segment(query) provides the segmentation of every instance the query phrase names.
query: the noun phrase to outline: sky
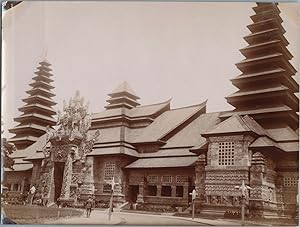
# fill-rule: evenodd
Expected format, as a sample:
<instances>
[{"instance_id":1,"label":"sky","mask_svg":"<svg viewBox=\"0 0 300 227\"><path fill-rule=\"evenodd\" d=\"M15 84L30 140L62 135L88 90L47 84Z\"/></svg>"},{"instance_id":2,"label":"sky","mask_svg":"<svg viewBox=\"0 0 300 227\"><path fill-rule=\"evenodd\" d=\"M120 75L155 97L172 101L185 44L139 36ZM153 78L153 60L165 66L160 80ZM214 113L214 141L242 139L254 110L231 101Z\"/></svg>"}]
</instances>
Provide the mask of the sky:
<instances>
[{"instance_id":1,"label":"sky","mask_svg":"<svg viewBox=\"0 0 300 227\"><path fill-rule=\"evenodd\" d=\"M3 35L2 46L2 117L4 124L4 136L11 137L7 130L15 125L13 118L20 115L18 108L24 105L21 99L29 96L24 92L28 90L38 63L46 58L52 65L55 100L58 104L53 107L57 110L62 108L63 100L69 100L78 89L83 97L90 102L90 111L94 113L103 111L109 93L124 81L128 82L137 95L141 98L139 102L144 105L162 102L172 98L171 107L175 108L198 104L208 99L207 112L223 111L232 109L224 97L238 90L229 81L240 73L235 64L244 59L238 50L248 45L242 38L250 33L246 26L251 23L250 16L254 14L253 8L255 2L239 3L169 2L108 2L100 1L86 2L76 1L72 2L54 1L26 1L3 13L2 28ZM300 3L280 3L280 9L286 31L285 37L290 41L289 49L294 56L291 62L298 71L300 63Z\"/></svg>"}]
</instances>

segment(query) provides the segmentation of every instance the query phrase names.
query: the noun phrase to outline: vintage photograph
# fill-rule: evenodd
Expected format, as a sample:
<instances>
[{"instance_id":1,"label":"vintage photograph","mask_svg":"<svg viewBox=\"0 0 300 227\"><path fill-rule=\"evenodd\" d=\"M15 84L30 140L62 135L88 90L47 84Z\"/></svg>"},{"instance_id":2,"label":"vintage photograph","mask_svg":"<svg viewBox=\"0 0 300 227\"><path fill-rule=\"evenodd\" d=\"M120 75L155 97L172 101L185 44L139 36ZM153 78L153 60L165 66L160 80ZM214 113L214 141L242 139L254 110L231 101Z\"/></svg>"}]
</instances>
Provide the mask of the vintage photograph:
<instances>
[{"instance_id":1,"label":"vintage photograph","mask_svg":"<svg viewBox=\"0 0 300 227\"><path fill-rule=\"evenodd\" d=\"M209 226L255 226L259 225L278 226L298 226L299 118L300 16L300 4L291 2L224 2L148 1L6 1L2 3L1 142L1 224L53 224L182 226L186 225Z\"/></svg>"}]
</instances>

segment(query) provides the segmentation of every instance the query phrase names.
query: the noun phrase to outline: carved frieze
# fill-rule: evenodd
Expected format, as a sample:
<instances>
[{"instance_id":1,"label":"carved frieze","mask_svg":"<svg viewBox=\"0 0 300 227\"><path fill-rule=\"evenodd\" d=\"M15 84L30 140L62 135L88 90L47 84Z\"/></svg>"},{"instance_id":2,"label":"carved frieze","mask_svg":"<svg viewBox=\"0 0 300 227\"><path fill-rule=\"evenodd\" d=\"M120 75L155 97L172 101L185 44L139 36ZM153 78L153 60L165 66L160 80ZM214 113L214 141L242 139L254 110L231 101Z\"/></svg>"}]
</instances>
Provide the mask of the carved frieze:
<instances>
[{"instance_id":1,"label":"carved frieze","mask_svg":"<svg viewBox=\"0 0 300 227\"><path fill-rule=\"evenodd\" d=\"M237 135L235 136L223 136L213 137L209 137L208 140L210 142L217 142L232 141L243 141L244 137L243 135Z\"/></svg>"},{"instance_id":2,"label":"carved frieze","mask_svg":"<svg viewBox=\"0 0 300 227\"><path fill-rule=\"evenodd\" d=\"M226 172L207 172L205 182L208 183L223 183L227 184L228 182L232 183L235 182L239 183L243 181L242 180L248 181L248 177L247 172L243 171L230 171Z\"/></svg>"},{"instance_id":3,"label":"carved frieze","mask_svg":"<svg viewBox=\"0 0 300 227\"><path fill-rule=\"evenodd\" d=\"M69 146L67 145L59 145L55 146L52 146L50 151L52 155L52 161L55 162L65 162L69 153Z\"/></svg>"},{"instance_id":4,"label":"carved frieze","mask_svg":"<svg viewBox=\"0 0 300 227\"><path fill-rule=\"evenodd\" d=\"M236 188L235 190L235 185L205 185L205 189L206 195L211 195L228 196L239 196L240 194L240 193Z\"/></svg>"}]
</instances>

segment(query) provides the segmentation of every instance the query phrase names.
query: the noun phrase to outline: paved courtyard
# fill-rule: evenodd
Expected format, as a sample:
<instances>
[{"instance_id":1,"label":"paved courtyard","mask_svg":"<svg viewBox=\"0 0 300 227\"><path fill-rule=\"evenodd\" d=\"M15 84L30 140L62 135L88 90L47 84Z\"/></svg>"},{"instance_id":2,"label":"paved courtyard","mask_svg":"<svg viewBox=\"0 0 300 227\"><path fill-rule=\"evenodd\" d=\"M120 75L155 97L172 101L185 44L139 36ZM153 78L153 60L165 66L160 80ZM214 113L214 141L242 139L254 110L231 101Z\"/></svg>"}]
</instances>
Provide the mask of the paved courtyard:
<instances>
[{"instance_id":1,"label":"paved courtyard","mask_svg":"<svg viewBox=\"0 0 300 227\"><path fill-rule=\"evenodd\" d=\"M183 225L205 225L203 226L212 225L222 225L237 226L241 224L235 222L228 221L222 220L215 220L196 218L193 221L191 218L177 217L169 215L162 215L144 214L132 213L118 212L114 212L110 221L108 219L107 211L102 211L96 210L92 212L90 219L85 217L86 216L67 218L63 218L56 220L47 221L45 224L82 224L86 225L91 224L121 225L170 225L174 226Z\"/></svg>"}]
</instances>

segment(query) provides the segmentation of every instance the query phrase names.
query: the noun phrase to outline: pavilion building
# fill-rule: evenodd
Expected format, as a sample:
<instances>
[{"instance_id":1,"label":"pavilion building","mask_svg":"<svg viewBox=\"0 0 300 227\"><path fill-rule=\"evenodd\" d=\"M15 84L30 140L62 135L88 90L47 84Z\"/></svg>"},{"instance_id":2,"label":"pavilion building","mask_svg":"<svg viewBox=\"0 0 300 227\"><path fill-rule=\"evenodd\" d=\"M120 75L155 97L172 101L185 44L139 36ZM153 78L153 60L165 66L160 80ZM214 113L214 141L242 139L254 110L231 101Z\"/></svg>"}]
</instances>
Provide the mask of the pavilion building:
<instances>
[{"instance_id":1,"label":"pavilion building","mask_svg":"<svg viewBox=\"0 0 300 227\"><path fill-rule=\"evenodd\" d=\"M299 86L292 77L296 71L289 62L292 56L286 47L289 42L283 37L284 31L277 4L271 3L259 3L253 8L256 14L250 17L254 23L248 26L251 34L245 37L249 45L241 50L246 59L237 64L242 73L231 81L239 90L225 99L236 108L231 111L206 113L206 101L196 105L172 109L170 100L150 105L140 105L139 98L125 81L109 95L108 104L102 112L90 114L78 92L64 108L63 114L59 117L57 130L40 136L38 140L15 155L21 168L7 173L3 183L15 190L23 191L20 186L14 187L10 177L27 171L31 174L30 183L37 185L39 192L50 204L60 198L69 205L80 204L91 194L95 196L97 207L106 206L110 196L111 189L110 182L113 178L119 184L114 191L114 202L116 206L136 203L138 209L159 211L168 210L172 211L189 209L191 197L189 193L195 188L198 193L196 200L196 212L211 213L240 210L241 192L236 189L243 181L252 188L246 195L248 213L262 217L291 215L296 209L296 199L298 183L299 144L298 117L299 98L293 94L299 90ZM43 113L50 117L50 109L53 103L49 101L42 103L49 107ZM39 122L32 118L22 125L30 125ZM30 129L27 134L22 131L20 138L32 134Z\"/></svg>"}]
</instances>

